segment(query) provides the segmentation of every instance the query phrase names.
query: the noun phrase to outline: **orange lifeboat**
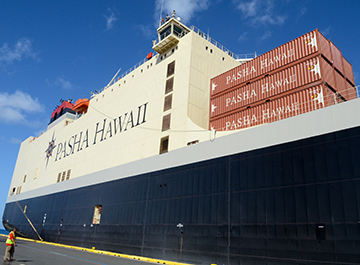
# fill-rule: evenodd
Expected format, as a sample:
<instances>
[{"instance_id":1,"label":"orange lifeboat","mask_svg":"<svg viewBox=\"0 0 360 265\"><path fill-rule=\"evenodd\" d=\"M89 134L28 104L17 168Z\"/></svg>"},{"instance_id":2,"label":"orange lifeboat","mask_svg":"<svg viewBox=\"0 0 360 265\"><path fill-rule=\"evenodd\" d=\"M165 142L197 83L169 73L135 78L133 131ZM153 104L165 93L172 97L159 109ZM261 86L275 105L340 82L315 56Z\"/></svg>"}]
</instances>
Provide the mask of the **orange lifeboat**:
<instances>
[{"instance_id":1,"label":"orange lifeboat","mask_svg":"<svg viewBox=\"0 0 360 265\"><path fill-rule=\"evenodd\" d=\"M89 99L83 98L85 99L78 99L75 103L75 104L73 108L74 111L78 113L86 113L89 105Z\"/></svg>"}]
</instances>

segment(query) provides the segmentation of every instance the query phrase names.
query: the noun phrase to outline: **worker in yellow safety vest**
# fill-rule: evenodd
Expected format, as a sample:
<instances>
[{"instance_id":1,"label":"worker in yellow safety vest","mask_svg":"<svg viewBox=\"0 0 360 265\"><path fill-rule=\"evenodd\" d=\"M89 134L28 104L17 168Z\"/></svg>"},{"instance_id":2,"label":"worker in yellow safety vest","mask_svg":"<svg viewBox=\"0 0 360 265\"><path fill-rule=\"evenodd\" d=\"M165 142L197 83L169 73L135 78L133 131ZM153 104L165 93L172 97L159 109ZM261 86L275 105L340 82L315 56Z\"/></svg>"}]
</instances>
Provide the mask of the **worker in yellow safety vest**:
<instances>
[{"instance_id":1,"label":"worker in yellow safety vest","mask_svg":"<svg viewBox=\"0 0 360 265\"><path fill-rule=\"evenodd\" d=\"M16 234L15 236L15 232L18 230L15 228L10 232L8 237L6 241L6 249L4 257L4 261L15 261L15 259L13 259L13 257L15 250L15 246L17 246L15 242ZM10 259L7 258L10 253Z\"/></svg>"}]
</instances>

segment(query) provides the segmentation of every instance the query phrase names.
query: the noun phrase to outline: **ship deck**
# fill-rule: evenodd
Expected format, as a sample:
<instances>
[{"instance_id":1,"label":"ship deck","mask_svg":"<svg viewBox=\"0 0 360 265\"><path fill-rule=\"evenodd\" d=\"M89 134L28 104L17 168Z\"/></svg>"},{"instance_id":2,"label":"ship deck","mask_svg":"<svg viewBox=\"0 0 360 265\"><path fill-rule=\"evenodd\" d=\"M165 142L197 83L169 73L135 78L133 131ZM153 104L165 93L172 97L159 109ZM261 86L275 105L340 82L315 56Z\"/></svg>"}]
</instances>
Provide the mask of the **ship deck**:
<instances>
[{"instance_id":1,"label":"ship deck","mask_svg":"<svg viewBox=\"0 0 360 265\"><path fill-rule=\"evenodd\" d=\"M2 261L2 264L13 264L26 265L30 264L45 265L51 264L56 265L70 264L75 265L91 264L110 265L130 265L153 264L185 265L185 263L174 262L130 255L91 249L89 249L58 244L42 241L31 240L23 238L17 238L17 246L15 250L14 257L15 261ZM2 259L5 252L5 243L7 236L0 234L0 254Z\"/></svg>"}]
</instances>

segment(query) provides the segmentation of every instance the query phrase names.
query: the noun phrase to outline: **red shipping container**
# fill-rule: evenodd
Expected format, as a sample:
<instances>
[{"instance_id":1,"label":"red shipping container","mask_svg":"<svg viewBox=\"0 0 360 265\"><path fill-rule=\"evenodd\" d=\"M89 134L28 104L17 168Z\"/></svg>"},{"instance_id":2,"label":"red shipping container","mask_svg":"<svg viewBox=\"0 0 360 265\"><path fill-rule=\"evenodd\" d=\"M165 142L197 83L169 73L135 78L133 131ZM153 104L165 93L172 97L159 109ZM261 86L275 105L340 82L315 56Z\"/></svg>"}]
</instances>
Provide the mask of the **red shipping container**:
<instances>
[{"instance_id":1,"label":"red shipping container","mask_svg":"<svg viewBox=\"0 0 360 265\"><path fill-rule=\"evenodd\" d=\"M346 88L348 92L348 100L354 99L358 97L357 94L357 93L356 89L352 83L345 79L345 82Z\"/></svg>"},{"instance_id":2,"label":"red shipping container","mask_svg":"<svg viewBox=\"0 0 360 265\"><path fill-rule=\"evenodd\" d=\"M271 72L292 63L309 56L321 53L330 60L331 58L331 51L329 42L317 29L274 49L255 58L248 62L234 68L218 76L214 77L211 81L211 95L215 95L220 93L223 91L245 83L253 79Z\"/></svg>"},{"instance_id":3,"label":"red shipping container","mask_svg":"<svg viewBox=\"0 0 360 265\"><path fill-rule=\"evenodd\" d=\"M236 87L225 94L221 94L218 96L212 96L210 103L210 119L211 119L224 114L267 99L279 96L292 90L308 85L314 86L316 84L327 82L333 89L340 93L344 98L348 99L348 93L345 86L345 79L338 74L335 83L334 71L333 67L321 56L317 56L270 75L256 81L250 84Z\"/></svg>"},{"instance_id":4,"label":"red shipping container","mask_svg":"<svg viewBox=\"0 0 360 265\"><path fill-rule=\"evenodd\" d=\"M330 41L330 44L332 56L332 62L335 68L339 70L340 73L344 75L343 62L341 51Z\"/></svg>"},{"instance_id":5,"label":"red shipping container","mask_svg":"<svg viewBox=\"0 0 360 265\"><path fill-rule=\"evenodd\" d=\"M352 86L355 86L355 82L354 78L352 65L343 57L342 56L344 71L344 75L352 84Z\"/></svg>"},{"instance_id":6,"label":"red shipping container","mask_svg":"<svg viewBox=\"0 0 360 265\"><path fill-rule=\"evenodd\" d=\"M291 94L285 96L250 108L245 108L237 112L211 121L209 127L216 130L221 131L240 129L277 121L283 119L332 105L343 102L344 101L340 98L328 88L323 85L318 85L313 87L295 91Z\"/></svg>"}]
</instances>

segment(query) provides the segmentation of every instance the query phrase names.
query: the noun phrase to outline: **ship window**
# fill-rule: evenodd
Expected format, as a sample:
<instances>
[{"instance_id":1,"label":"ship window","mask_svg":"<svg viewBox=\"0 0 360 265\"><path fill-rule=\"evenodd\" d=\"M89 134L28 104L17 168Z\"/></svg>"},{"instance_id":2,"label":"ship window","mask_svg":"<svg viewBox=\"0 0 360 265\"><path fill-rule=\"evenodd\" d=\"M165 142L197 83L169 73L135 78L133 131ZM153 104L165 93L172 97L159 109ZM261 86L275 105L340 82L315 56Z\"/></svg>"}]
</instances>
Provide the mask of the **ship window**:
<instances>
[{"instance_id":1,"label":"ship window","mask_svg":"<svg viewBox=\"0 0 360 265\"><path fill-rule=\"evenodd\" d=\"M66 179L67 180L71 179L70 178L71 169L70 168L67 172Z\"/></svg>"},{"instance_id":2,"label":"ship window","mask_svg":"<svg viewBox=\"0 0 360 265\"><path fill-rule=\"evenodd\" d=\"M162 131L165 131L171 128L170 127L171 114L167 114L169 115L165 115L163 118L162 129Z\"/></svg>"},{"instance_id":3,"label":"ship window","mask_svg":"<svg viewBox=\"0 0 360 265\"><path fill-rule=\"evenodd\" d=\"M173 28L174 34L175 34L179 37L183 36L182 35L183 30L175 25L174 26L174 30Z\"/></svg>"},{"instance_id":4,"label":"ship window","mask_svg":"<svg viewBox=\"0 0 360 265\"><path fill-rule=\"evenodd\" d=\"M26 181L27 175L25 175L23 181L24 184Z\"/></svg>"},{"instance_id":5,"label":"ship window","mask_svg":"<svg viewBox=\"0 0 360 265\"><path fill-rule=\"evenodd\" d=\"M63 171L62 174L61 182L62 181L66 180L65 179L66 171Z\"/></svg>"},{"instance_id":6,"label":"ship window","mask_svg":"<svg viewBox=\"0 0 360 265\"><path fill-rule=\"evenodd\" d=\"M23 211L23 213L26 213L27 208L27 204L25 204Z\"/></svg>"},{"instance_id":7,"label":"ship window","mask_svg":"<svg viewBox=\"0 0 360 265\"><path fill-rule=\"evenodd\" d=\"M169 93L169 92L173 91L173 85L174 77L171 78L166 81L166 87L165 94Z\"/></svg>"},{"instance_id":8,"label":"ship window","mask_svg":"<svg viewBox=\"0 0 360 265\"><path fill-rule=\"evenodd\" d=\"M60 182L62 173L60 172L59 174L58 172L57 183Z\"/></svg>"},{"instance_id":9,"label":"ship window","mask_svg":"<svg viewBox=\"0 0 360 265\"><path fill-rule=\"evenodd\" d=\"M169 142L169 136L167 136L162 138L161 137L160 148L160 149L159 153L162 154L168 152Z\"/></svg>"},{"instance_id":10,"label":"ship window","mask_svg":"<svg viewBox=\"0 0 360 265\"><path fill-rule=\"evenodd\" d=\"M16 193L16 194L20 194L21 192L21 190L22 186L21 186L17 188Z\"/></svg>"},{"instance_id":11,"label":"ship window","mask_svg":"<svg viewBox=\"0 0 360 265\"><path fill-rule=\"evenodd\" d=\"M171 30L171 25L169 26L163 30L160 34L160 40L162 40L168 36L169 34L170 36Z\"/></svg>"},{"instance_id":12,"label":"ship window","mask_svg":"<svg viewBox=\"0 0 360 265\"><path fill-rule=\"evenodd\" d=\"M175 61L174 61L168 64L167 74L167 78L168 77L174 74L175 66Z\"/></svg>"},{"instance_id":13,"label":"ship window","mask_svg":"<svg viewBox=\"0 0 360 265\"><path fill-rule=\"evenodd\" d=\"M164 111L166 111L172 108L172 94L169 95L165 97L164 106Z\"/></svg>"},{"instance_id":14,"label":"ship window","mask_svg":"<svg viewBox=\"0 0 360 265\"><path fill-rule=\"evenodd\" d=\"M102 205L96 205L94 210L93 221L92 223L95 224L99 224L100 222L102 210Z\"/></svg>"},{"instance_id":15,"label":"ship window","mask_svg":"<svg viewBox=\"0 0 360 265\"><path fill-rule=\"evenodd\" d=\"M37 179L39 171L39 169L38 167L35 171L34 179Z\"/></svg>"},{"instance_id":16,"label":"ship window","mask_svg":"<svg viewBox=\"0 0 360 265\"><path fill-rule=\"evenodd\" d=\"M15 193L16 189L16 187L14 187L12 193Z\"/></svg>"}]
</instances>

